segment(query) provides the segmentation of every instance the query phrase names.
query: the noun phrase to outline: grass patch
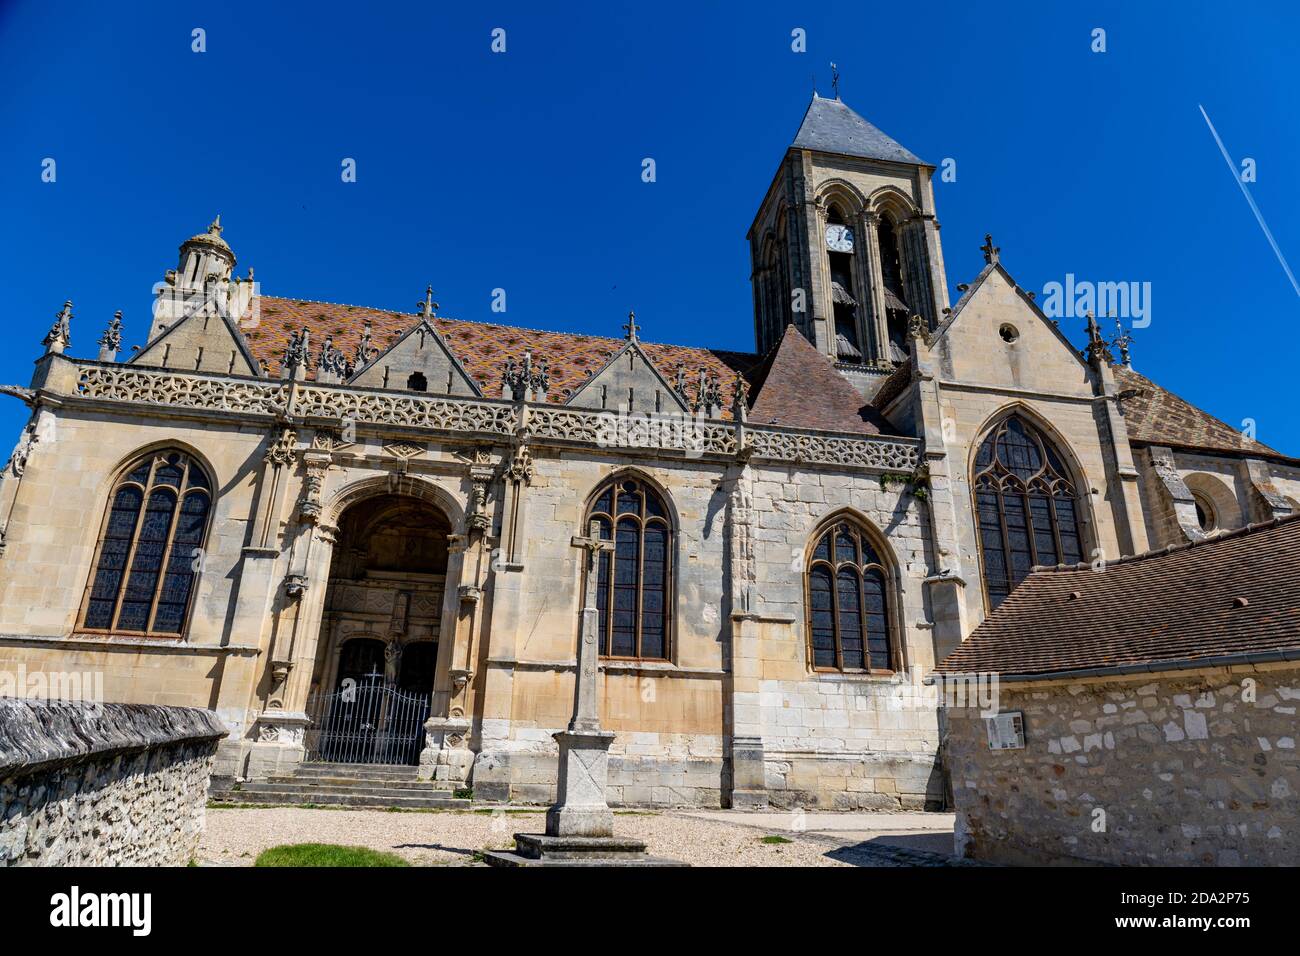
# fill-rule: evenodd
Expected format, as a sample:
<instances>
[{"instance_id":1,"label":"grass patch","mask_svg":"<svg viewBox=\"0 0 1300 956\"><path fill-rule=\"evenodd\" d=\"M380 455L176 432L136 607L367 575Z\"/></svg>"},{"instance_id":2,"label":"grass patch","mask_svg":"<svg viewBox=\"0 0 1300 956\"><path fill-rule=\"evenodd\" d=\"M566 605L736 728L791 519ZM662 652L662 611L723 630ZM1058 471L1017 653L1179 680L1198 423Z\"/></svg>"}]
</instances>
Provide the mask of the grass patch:
<instances>
[{"instance_id":1,"label":"grass patch","mask_svg":"<svg viewBox=\"0 0 1300 956\"><path fill-rule=\"evenodd\" d=\"M473 799L473 793L472 788L460 788L453 791L452 796L456 799Z\"/></svg>"},{"instance_id":2,"label":"grass patch","mask_svg":"<svg viewBox=\"0 0 1300 956\"><path fill-rule=\"evenodd\" d=\"M253 864L257 867L405 867L410 865L396 854L381 852L361 847L314 843L275 846L260 853Z\"/></svg>"},{"instance_id":3,"label":"grass patch","mask_svg":"<svg viewBox=\"0 0 1300 956\"><path fill-rule=\"evenodd\" d=\"M789 839L779 835L767 835L759 839L761 843L772 845L787 844L794 842Z\"/></svg>"}]
</instances>

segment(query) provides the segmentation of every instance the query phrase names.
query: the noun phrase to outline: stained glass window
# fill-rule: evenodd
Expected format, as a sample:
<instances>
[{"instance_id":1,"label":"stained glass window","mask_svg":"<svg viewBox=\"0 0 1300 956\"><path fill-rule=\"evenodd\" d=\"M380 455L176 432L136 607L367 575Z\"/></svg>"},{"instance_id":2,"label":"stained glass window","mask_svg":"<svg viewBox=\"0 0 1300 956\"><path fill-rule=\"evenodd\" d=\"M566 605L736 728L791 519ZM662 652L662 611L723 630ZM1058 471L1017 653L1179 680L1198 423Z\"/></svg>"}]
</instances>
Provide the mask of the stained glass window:
<instances>
[{"instance_id":1,"label":"stained glass window","mask_svg":"<svg viewBox=\"0 0 1300 956\"><path fill-rule=\"evenodd\" d=\"M977 451L973 483L979 543L983 566L985 587L991 607L997 607L1034 566L1080 563L1083 556L1083 536L1079 520L1078 494L1058 453L1039 431L1015 414L995 426Z\"/></svg>"},{"instance_id":2,"label":"stained glass window","mask_svg":"<svg viewBox=\"0 0 1300 956\"><path fill-rule=\"evenodd\" d=\"M823 531L814 544L808 571L808 600L809 632L813 664L816 669L855 672L887 672L895 669L890 634L886 577L883 563L862 530L852 522L840 522Z\"/></svg>"},{"instance_id":3,"label":"stained glass window","mask_svg":"<svg viewBox=\"0 0 1300 956\"><path fill-rule=\"evenodd\" d=\"M595 499L585 527L595 521L601 538L614 542L612 551L601 551L597 564L596 603L598 612L600 653L606 657L660 660L669 660L671 589L672 532L665 505L657 492L640 480L622 477L603 488Z\"/></svg>"},{"instance_id":4,"label":"stained glass window","mask_svg":"<svg viewBox=\"0 0 1300 956\"><path fill-rule=\"evenodd\" d=\"M178 636L184 631L211 506L210 479L189 455L164 449L131 464L113 490L98 547L94 571L87 592L82 624L85 629L127 633Z\"/></svg>"}]
</instances>

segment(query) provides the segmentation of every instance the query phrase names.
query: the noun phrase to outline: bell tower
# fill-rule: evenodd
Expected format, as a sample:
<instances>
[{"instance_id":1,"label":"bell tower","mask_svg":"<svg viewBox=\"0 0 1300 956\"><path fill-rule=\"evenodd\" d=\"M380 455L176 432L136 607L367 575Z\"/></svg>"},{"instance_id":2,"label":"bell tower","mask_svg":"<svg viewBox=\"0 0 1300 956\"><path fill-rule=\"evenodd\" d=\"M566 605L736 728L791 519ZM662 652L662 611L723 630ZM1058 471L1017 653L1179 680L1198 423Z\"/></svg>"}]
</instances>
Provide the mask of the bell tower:
<instances>
[{"instance_id":1,"label":"bell tower","mask_svg":"<svg viewBox=\"0 0 1300 956\"><path fill-rule=\"evenodd\" d=\"M907 326L912 315L919 315L932 330L942 319L949 303L931 181L934 169L856 113L839 99L814 96L749 229L757 349L764 354L779 341L786 326L792 324L867 395L875 390L871 385L908 356Z\"/></svg>"}]
</instances>

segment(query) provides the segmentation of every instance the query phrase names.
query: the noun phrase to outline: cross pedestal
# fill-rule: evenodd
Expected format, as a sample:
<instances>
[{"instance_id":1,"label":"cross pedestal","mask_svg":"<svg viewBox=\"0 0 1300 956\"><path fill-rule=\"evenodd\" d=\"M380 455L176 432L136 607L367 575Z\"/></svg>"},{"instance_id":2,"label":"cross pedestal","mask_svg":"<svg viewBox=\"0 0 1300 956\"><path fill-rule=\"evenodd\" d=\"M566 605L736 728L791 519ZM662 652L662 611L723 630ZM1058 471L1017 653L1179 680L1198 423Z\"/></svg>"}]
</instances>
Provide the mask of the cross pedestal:
<instances>
[{"instance_id":1,"label":"cross pedestal","mask_svg":"<svg viewBox=\"0 0 1300 956\"><path fill-rule=\"evenodd\" d=\"M515 834L516 850L485 854L487 864L495 866L683 866L680 862L648 856L643 842L613 837L613 815L607 803L608 750L616 734L600 728L597 685L599 621L596 600L599 555L613 550L613 542L600 537L599 523L592 521L587 537L573 536L572 545L585 551L586 585L577 657L574 712L567 729L553 735L559 746L556 803L546 812L546 834Z\"/></svg>"}]
</instances>

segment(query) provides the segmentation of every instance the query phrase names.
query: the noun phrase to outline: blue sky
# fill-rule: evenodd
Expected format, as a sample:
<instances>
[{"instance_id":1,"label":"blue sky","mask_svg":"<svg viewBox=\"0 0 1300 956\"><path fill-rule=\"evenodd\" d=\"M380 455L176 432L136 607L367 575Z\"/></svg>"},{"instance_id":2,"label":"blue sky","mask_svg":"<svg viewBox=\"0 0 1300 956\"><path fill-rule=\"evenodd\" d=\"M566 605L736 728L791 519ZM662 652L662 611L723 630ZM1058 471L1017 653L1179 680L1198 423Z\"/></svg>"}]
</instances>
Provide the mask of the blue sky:
<instances>
[{"instance_id":1,"label":"blue sky","mask_svg":"<svg viewBox=\"0 0 1300 956\"><path fill-rule=\"evenodd\" d=\"M935 185L949 285L969 281L983 264L978 248L987 230L1023 288L1065 279L1151 282L1151 326L1135 332L1134 367L1234 425L1254 418L1261 441L1300 455L1300 425L1293 413L1294 326L1300 303L1196 108L1202 103L1234 158L1256 160L1252 193L1283 251L1300 263L1300 126L1294 122L1300 14L1283 4L981 3L656 4L477 4L317 3L300 16L254 3L73 3L0 0L0 275L6 295L0 382L26 384L52 317L66 297L75 301L72 355L87 356L115 308L124 310L126 345L143 344L154 282L176 264L176 246L220 213L242 274L252 265L266 294L411 310L430 281L447 316L614 335L634 307L646 339L737 349L753 348L746 229L807 104L813 79L829 95L829 61L838 62L844 101L931 164L956 159L957 181ZM0 432L16 438L26 410L12 398L0 406ZM342 158L357 160L357 183L341 182ZM507 314L491 312L492 289L507 290ZM491 53L491 30L506 29L506 53ZM641 182L643 158L656 159L657 182ZM57 160L57 182L40 181L44 158ZM193 28L206 30L207 52L191 52ZM1093 28L1106 30L1106 53L1091 52ZM806 30L807 53L791 51L793 29ZM1082 343L1081 321L1065 319L1063 329Z\"/></svg>"}]
</instances>

